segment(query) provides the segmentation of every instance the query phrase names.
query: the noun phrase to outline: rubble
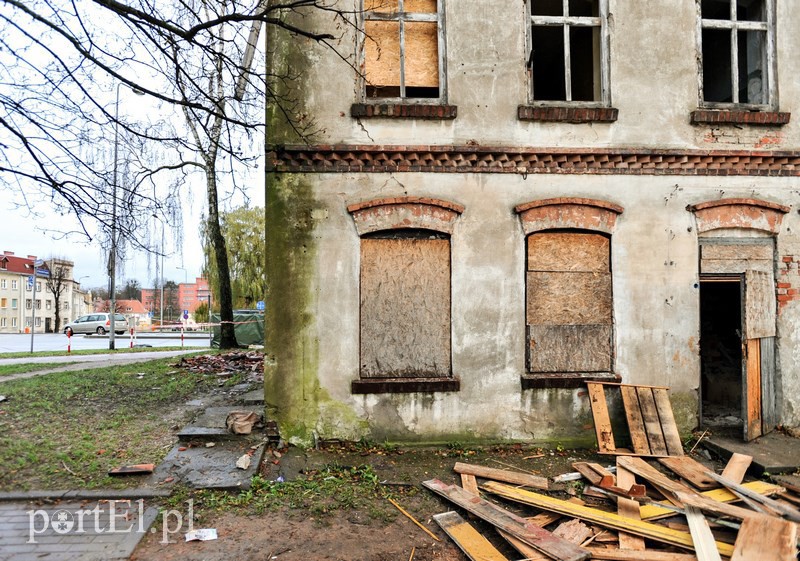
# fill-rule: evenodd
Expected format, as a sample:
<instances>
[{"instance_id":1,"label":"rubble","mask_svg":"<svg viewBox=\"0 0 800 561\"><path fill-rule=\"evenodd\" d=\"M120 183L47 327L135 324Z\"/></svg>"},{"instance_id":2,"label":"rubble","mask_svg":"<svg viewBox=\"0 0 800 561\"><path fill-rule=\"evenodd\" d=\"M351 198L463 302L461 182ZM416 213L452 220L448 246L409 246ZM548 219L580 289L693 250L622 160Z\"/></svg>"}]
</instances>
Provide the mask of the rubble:
<instances>
[{"instance_id":1,"label":"rubble","mask_svg":"<svg viewBox=\"0 0 800 561\"><path fill-rule=\"evenodd\" d=\"M212 374L222 378L226 378L239 374L244 375L247 381L258 382L263 382L264 357L263 352L253 350L246 352L237 351L220 354L210 354L187 357L183 357L173 366L199 374Z\"/></svg>"}]
</instances>

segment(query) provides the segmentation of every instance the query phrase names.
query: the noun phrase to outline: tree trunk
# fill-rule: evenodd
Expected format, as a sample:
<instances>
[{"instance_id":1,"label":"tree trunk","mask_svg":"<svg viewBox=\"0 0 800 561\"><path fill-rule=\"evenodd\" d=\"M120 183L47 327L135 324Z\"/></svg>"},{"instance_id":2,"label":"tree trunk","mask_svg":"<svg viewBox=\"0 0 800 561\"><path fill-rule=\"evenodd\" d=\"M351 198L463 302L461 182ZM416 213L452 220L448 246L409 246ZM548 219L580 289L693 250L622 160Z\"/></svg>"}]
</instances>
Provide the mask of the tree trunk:
<instances>
[{"instance_id":1,"label":"tree trunk","mask_svg":"<svg viewBox=\"0 0 800 561\"><path fill-rule=\"evenodd\" d=\"M232 292L226 242L221 229L219 214L215 167L211 165L206 165L206 174L209 212L208 223L209 236L212 246L218 274L219 299L221 326L220 349L237 348L237 342L235 336L233 320Z\"/></svg>"}]
</instances>

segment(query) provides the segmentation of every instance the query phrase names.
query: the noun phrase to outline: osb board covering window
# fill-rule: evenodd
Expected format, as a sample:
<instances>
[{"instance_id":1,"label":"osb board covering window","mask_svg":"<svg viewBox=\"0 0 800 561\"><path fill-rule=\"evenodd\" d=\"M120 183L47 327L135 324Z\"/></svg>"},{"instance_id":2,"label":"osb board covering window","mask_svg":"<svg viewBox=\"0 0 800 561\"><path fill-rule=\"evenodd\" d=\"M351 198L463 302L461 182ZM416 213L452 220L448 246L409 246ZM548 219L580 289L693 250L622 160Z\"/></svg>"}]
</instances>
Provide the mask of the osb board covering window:
<instances>
[{"instance_id":1,"label":"osb board covering window","mask_svg":"<svg viewBox=\"0 0 800 561\"><path fill-rule=\"evenodd\" d=\"M579 232L541 232L528 236L528 257L526 319L528 330L528 370L533 373L553 373L610 372L612 367L611 353L613 334L612 280L610 270L610 238L600 234Z\"/></svg>"},{"instance_id":2,"label":"osb board covering window","mask_svg":"<svg viewBox=\"0 0 800 561\"><path fill-rule=\"evenodd\" d=\"M451 373L450 358L450 239L361 238L361 378L403 377L449 377Z\"/></svg>"},{"instance_id":3,"label":"osb board covering window","mask_svg":"<svg viewBox=\"0 0 800 561\"><path fill-rule=\"evenodd\" d=\"M372 0L364 3L368 18L365 22L365 73L369 97L437 97L439 84L439 56L437 10L437 0L404 0L401 13L397 0ZM424 14L431 14L425 21L411 21ZM380 19L368 19L375 16Z\"/></svg>"}]
</instances>

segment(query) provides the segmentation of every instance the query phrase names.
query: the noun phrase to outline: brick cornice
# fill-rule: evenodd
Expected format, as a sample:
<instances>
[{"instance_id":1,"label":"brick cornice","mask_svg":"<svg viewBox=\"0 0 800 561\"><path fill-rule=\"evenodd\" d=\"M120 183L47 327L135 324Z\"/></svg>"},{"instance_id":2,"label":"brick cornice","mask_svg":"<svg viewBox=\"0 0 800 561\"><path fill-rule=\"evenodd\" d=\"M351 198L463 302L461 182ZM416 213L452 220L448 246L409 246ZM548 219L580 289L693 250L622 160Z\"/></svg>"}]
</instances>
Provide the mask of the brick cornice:
<instances>
[{"instance_id":1,"label":"brick cornice","mask_svg":"<svg viewBox=\"0 0 800 561\"><path fill-rule=\"evenodd\" d=\"M800 151L694 150L632 148L517 148L481 146L414 145L410 146L362 145L296 145L273 147L267 154L268 171L297 173L400 172L456 173L577 174L668 175L749 176L773 176L800 177Z\"/></svg>"}]
</instances>

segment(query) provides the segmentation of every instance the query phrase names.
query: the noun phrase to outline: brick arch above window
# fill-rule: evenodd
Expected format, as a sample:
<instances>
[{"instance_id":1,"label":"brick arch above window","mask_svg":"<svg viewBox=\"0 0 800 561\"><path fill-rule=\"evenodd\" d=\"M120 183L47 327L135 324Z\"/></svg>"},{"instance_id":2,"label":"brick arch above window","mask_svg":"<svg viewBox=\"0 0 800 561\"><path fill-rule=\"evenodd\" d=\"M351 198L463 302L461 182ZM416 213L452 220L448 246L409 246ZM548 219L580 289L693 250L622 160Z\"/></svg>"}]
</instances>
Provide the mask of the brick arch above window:
<instances>
[{"instance_id":1,"label":"brick arch above window","mask_svg":"<svg viewBox=\"0 0 800 561\"><path fill-rule=\"evenodd\" d=\"M615 227L617 216L624 211L623 207L606 201L584 198L560 197L556 198L533 201L516 206L515 210L519 216L526 235L543 230L564 228L590 230L611 234Z\"/></svg>"},{"instance_id":2,"label":"brick arch above window","mask_svg":"<svg viewBox=\"0 0 800 561\"><path fill-rule=\"evenodd\" d=\"M698 234L722 228L741 228L759 230L776 235L780 229L783 216L790 211L790 207L767 201L748 198L731 198L705 202L687 206L687 210L693 211L696 219Z\"/></svg>"},{"instance_id":3,"label":"brick arch above window","mask_svg":"<svg viewBox=\"0 0 800 561\"><path fill-rule=\"evenodd\" d=\"M464 212L464 205L438 199L419 197L393 197L368 201L349 205L346 210L352 215L359 236L382 230L403 229L424 229L437 231L452 235L455 221Z\"/></svg>"}]
</instances>

